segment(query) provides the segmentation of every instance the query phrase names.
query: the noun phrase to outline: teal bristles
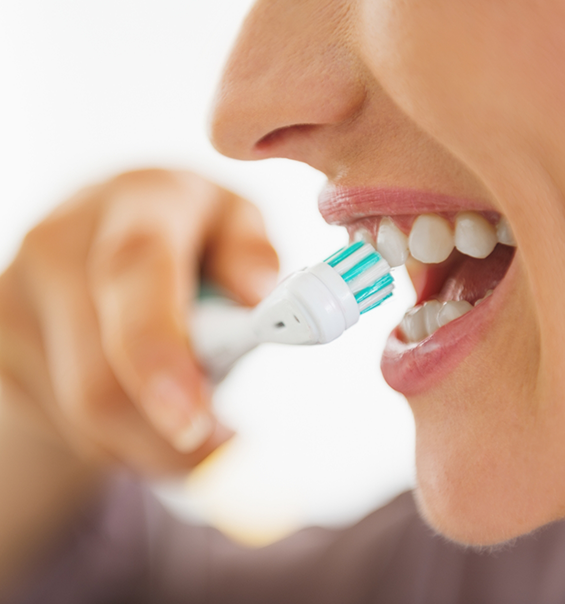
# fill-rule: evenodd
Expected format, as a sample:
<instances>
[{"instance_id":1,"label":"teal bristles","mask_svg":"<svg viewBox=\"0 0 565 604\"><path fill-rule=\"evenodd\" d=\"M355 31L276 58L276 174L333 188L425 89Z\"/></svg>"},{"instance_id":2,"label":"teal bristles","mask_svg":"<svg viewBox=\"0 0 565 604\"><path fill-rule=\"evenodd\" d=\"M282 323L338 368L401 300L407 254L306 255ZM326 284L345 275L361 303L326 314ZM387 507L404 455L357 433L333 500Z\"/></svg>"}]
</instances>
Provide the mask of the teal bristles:
<instances>
[{"instance_id":1,"label":"teal bristles","mask_svg":"<svg viewBox=\"0 0 565 604\"><path fill-rule=\"evenodd\" d=\"M375 308L391 297L394 287L394 280L390 272L390 267L386 261L370 244L360 241L339 250L324 261L337 271L347 284L354 295L359 307L359 312L363 314Z\"/></svg>"},{"instance_id":2,"label":"teal bristles","mask_svg":"<svg viewBox=\"0 0 565 604\"><path fill-rule=\"evenodd\" d=\"M324 261L328 264L333 268L346 259L361 248L364 244L364 242L360 241L343 248L342 248L336 252Z\"/></svg>"}]
</instances>

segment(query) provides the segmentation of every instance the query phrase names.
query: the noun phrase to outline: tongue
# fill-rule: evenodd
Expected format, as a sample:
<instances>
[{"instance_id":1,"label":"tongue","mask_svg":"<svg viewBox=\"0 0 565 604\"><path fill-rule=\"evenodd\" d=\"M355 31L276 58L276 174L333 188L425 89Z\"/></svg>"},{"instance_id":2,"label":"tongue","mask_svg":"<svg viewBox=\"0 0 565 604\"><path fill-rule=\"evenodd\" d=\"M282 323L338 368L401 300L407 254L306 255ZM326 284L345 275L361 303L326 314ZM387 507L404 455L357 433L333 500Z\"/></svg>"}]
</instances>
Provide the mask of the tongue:
<instances>
[{"instance_id":1,"label":"tongue","mask_svg":"<svg viewBox=\"0 0 565 604\"><path fill-rule=\"evenodd\" d=\"M488 291L494 289L503 278L511 262L515 248L499 244L491 254L485 259L476 259L461 254L457 260L450 265L447 277L437 297L440 301L457 300L465 300L473 304L486 295Z\"/></svg>"}]
</instances>

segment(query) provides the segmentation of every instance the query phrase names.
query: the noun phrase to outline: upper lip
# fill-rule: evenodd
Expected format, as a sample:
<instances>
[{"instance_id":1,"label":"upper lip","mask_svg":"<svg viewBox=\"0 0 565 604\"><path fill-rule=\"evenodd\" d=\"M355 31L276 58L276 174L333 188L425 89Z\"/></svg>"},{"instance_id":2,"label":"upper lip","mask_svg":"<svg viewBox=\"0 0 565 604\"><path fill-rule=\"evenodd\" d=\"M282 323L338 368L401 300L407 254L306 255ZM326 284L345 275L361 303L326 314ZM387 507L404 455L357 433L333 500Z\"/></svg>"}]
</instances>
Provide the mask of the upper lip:
<instances>
[{"instance_id":1,"label":"upper lip","mask_svg":"<svg viewBox=\"0 0 565 604\"><path fill-rule=\"evenodd\" d=\"M340 186L328 184L322 191L319 197L319 209L324 219L330 224L346 226L364 218L382 216L409 215L428 213L452 213L460 211L495 212L491 204L482 199L464 198L423 190L394 187Z\"/></svg>"}]
</instances>

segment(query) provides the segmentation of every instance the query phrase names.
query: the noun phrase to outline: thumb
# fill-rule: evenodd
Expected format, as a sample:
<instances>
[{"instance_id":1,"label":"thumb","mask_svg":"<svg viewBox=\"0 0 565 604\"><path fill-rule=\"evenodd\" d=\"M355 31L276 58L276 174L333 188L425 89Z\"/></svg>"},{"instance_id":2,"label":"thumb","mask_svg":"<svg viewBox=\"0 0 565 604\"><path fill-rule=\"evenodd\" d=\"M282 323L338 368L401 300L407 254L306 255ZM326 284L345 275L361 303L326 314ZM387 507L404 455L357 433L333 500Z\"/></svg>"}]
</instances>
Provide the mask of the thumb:
<instances>
[{"instance_id":1,"label":"thumb","mask_svg":"<svg viewBox=\"0 0 565 604\"><path fill-rule=\"evenodd\" d=\"M221 219L214 223L214 231L211 235L204 260L204 277L210 280L226 290L237 300L245 305L254 306L273 290L278 280L279 263L277 255L267 236L263 220L258 208L246 200L231 194L222 210Z\"/></svg>"}]
</instances>

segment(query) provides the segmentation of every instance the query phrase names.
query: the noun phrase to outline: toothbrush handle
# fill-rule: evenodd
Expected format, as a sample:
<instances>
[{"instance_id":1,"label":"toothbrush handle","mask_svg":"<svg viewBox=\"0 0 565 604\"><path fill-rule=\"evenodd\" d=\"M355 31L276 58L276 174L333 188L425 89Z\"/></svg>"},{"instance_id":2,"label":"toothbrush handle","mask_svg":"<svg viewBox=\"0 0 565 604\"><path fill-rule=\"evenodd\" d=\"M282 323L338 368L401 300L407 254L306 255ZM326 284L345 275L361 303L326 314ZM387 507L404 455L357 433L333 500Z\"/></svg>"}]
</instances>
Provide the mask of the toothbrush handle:
<instances>
[{"instance_id":1,"label":"toothbrush handle","mask_svg":"<svg viewBox=\"0 0 565 604\"><path fill-rule=\"evenodd\" d=\"M217 384L223 380L239 358L257 346L259 342L255 335L251 318L252 310L236 305L230 301L218 297L201 301L195 306L190 322L191 344L198 360L212 381Z\"/></svg>"},{"instance_id":2,"label":"toothbrush handle","mask_svg":"<svg viewBox=\"0 0 565 604\"><path fill-rule=\"evenodd\" d=\"M194 309L190 330L193 348L200 363L215 384L221 381L239 358L263 342L297 345L323 344L334 340L359 320L359 311L356 299L341 276L325 263L320 264L294 273L278 285L272 293L253 309L243 308L224 298L209 298L201 300Z\"/></svg>"}]
</instances>

